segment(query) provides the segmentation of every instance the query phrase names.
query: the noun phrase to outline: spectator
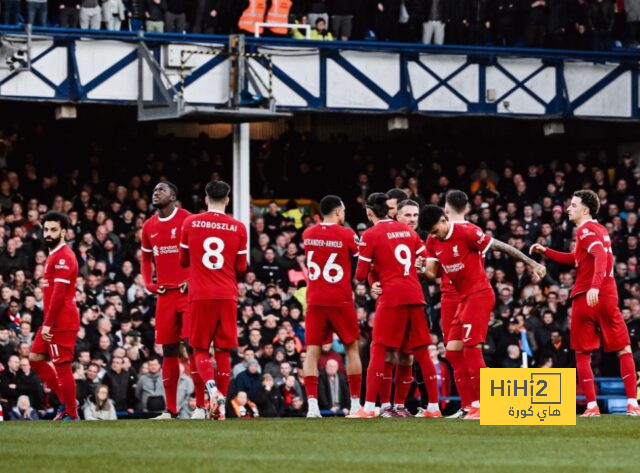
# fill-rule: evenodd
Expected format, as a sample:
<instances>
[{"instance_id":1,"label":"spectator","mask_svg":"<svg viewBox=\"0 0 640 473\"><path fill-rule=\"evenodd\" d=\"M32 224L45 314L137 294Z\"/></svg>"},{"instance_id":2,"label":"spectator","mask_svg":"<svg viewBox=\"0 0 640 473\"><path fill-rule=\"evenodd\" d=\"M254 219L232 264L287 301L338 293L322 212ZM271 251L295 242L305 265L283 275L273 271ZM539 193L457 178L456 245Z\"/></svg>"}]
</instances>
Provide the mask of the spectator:
<instances>
[{"instance_id":1,"label":"spectator","mask_svg":"<svg viewBox=\"0 0 640 473\"><path fill-rule=\"evenodd\" d=\"M102 18L102 11L98 0L81 0L81 6L79 16L80 28L85 29L99 30Z\"/></svg>"},{"instance_id":2,"label":"spectator","mask_svg":"<svg viewBox=\"0 0 640 473\"><path fill-rule=\"evenodd\" d=\"M496 0L493 7L493 22L495 34L495 42L497 46L513 46L516 40L517 34L517 24L519 17L519 2L515 0Z\"/></svg>"},{"instance_id":3,"label":"spectator","mask_svg":"<svg viewBox=\"0 0 640 473\"><path fill-rule=\"evenodd\" d=\"M320 409L330 411L335 414L348 416L351 404L349 390L346 378L343 374L338 372L338 363L334 360L329 360L326 364L324 371L320 373L318 380L318 404Z\"/></svg>"},{"instance_id":4,"label":"spectator","mask_svg":"<svg viewBox=\"0 0 640 473\"><path fill-rule=\"evenodd\" d=\"M65 28L79 28L79 12L81 7L80 0L59 0L59 17L60 27Z\"/></svg>"},{"instance_id":5,"label":"spectator","mask_svg":"<svg viewBox=\"0 0 640 473\"><path fill-rule=\"evenodd\" d=\"M162 380L161 364L157 358L151 358L148 363L148 373L141 375L135 387L135 394L138 401L139 409L146 413L160 413L165 411L166 407L164 393L164 388Z\"/></svg>"},{"instance_id":6,"label":"spectator","mask_svg":"<svg viewBox=\"0 0 640 473\"><path fill-rule=\"evenodd\" d=\"M283 408L282 402L282 397L279 390L275 388L274 379L270 374L267 373L262 376L262 383L256 394L256 404L262 417L278 417Z\"/></svg>"},{"instance_id":7,"label":"spectator","mask_svg":"<svg viewBox=\"0 0 640 473\"><path fill-rule=\"evenodd\" d=\"M326 26L329 22L329 15L327 5L328 2L325 0L308 0L307 3L308 8L307 15L308 20L309 24L317 26L317 20L321 18Z\"/></svg>"},{"instance_id":8,"label":"spectator","mask_svg":"<svg viewBox=\"0 0 640 473\"><path fill-rule=\"evenodd\" d=\"M424 4L424 21L422 25L422 42L425 44L435 44L440 45L444 43L445 36L446 14L447 0L427 0L423 2L418 2Z\"/></svg>"},{"instance_id":9,"label":"spectator","mask_svg":"<svg viewBox=\"0 0 640 473\"><path fill-rule=\"evenodd\" d=\"M502 367L507 368L518 368L522 366L522 363L520 349L518 345L509 345L507 348L507 358L503 362Z\"/></svg>"},{"instance_id":10,"label":"spectator","mask_svg":"<svg viewBox=\"0 0 640 473\"><path fill-rule=\"evenodd\" d=\"M25 393L22 392L20 380L20 362L18 356L12 354L8 360L6 369L0 374L0 397L4 400L3 409L5 412L9 412L16 404L19 397Z\"/></svg>"},{"instance_id":11,"label":"spectator","mask_svg":"<svg viewBox=\"0 0 640 473\"><path fill-rule=\"evenodd\" d=\"M334 38L344 41L346 41L350 39L352 32L352 25L354 13L354 6L352 0L330 0L328 8L330 15L330 22L331 28ZM297 223L295 227L300 228Z\"/></svg>"},{"instance_id":12,"label":"spectator","mask_svg":"<svg viewBox=\"0 0 640 473\"><path fill-rule=\"evenodd\" d=\"M588 20L590 28L592 32L593 44L593 50L607 50L610 48L611 34L614 22L614 2L611 0L594 0L590 2Z\"/></svg>"},{"instance_id":13,"label":"spectator","mask_svg":"<svg viewBox=\"0 0 640 473\"><path fill-rule=\"evenodd\" d=\"M9 413L9 420L16 421L35 421L40 420L37 411L30 406L29 396L23 395L18 398L17 403L11 410Z\"/></svg>"},{"instance_id":14,"label":"spectator","mask_svg":"<svg viewBox=\"0 0 640 473\"><path fill-rule=\"evenodd\" d=\"M470 0L468 4L468 41L474 45L484 45L488 42L491 25L491 12L488 0Z\"/></svg>"},{"instance_id":15,"label":"spectator","mask_svg":"<svg viewBox=\"0 0 640 473\"><path fill-rule=\"evenodd\" d=\"M304 401L300 395L294 395L290 403L285 405L284 414L281 416L286 417L303 417L307 414L304 408Z\"/></svg>"},{"instance_id":16,"label":"spectator","mask_svg":"<svg viewBox=\"0 0 640 473\"><path fill-rule=\"evenodd\" d=\"M179 367L180 371L180 377L178 381L177 395L176 402L179 418L190 418L190 416L184 417L188 414L192 413L196 406L190 407L190 400L194 392L194 384L192 379L185 371L185 367L183 363L180 363Z\"/></svg>"},{"instance_id":17,"label":"spectator","mask_svg":"<svg viewBox=\"0 0 640 473\"><path fill-rule=\"evenodd\" d=\"M123 0L105 0L102 4L102 20L105 25L107 30L114 31L120 31L122 22L125 20L125 9Z\"/></svg>"},{"instance_id":18,"label":"spectator","mask_svg":"<svg viewBox=\"0 0 640 473\"><path fill-rule=\"evenodd\" d=\"M86 403L83 407L84 420L117 420L116 412L113 401L109 397L109 388L104 384L102 385L98 385L92 398L88 399Z\"/></svg>"},{"instance_id":19,"label":"spectator","mask_svg":"<svg viewBox=\"0 0 640 473\"><path fill-rule=\"evenodd\" d=\"M257 394L261 384L260 366L258 362L254 357L248 363L246 369L239 374L235 380L235 386L237 390L245 392L249 399L254 402L257 402Z\"/></svg>"},{"instance_id":20,"label":"spectator","mask_svg":"<svg viewBox=\"0 0 640 473\"><path fill-rule=\"evenodd\" d=\"M186 4L185 0L166 0L166 10L164 20L164 28L166 32L185 33L186 31Z\"/></svg>"},{"instance_id":21,"label":"spectator","mask_svg":"<svg viewBox=\"0 0 640 473\"><path fill-rule=\"evenodd\" d=\"M252 402L248 398L247 393L243 391L239 391L235 397L231 400L232 414L234 417L246 419L255 418L259 417L259 412L257 406Z\"/></svg>"},{"instance_id":22,"label":"spectator","mask_svg":"<svg viewBox=\"0 0 640 473\"><path fill-rule=\"evenodd\" d=\"M41 380L36 373L31 370L30 362L28 358L22 358L19 363L20 369L18 376L21 393L27 395L30 400L30 404L39 412L44 414L45 410L44 393Z\"/></svg>"},{"instance_id":23,"label":"spectator","mask_svg":"<svg viewBox=\"0 0 640 473\"><path fill-rule=\"evenodd\" d=\"M161 33L165 31L165 18L167 10L167 5L166 0L145 0L145 28L147 32L159 32Z\"/></svg>"},{"instance_id":24,"label":"spectator","mask_svg":"<svg viewBox=\"0 0 640 473\"><path fill-rule=\"evenodd\" d=\"M2 0L1 7L2 19L2 23L8 25L16 25L19 23L20 5L20 0ZM10 204L8 206L6 200L9 195L9 187L7 181L2 181L0 184L0 207L9 208ZM6 186L6 189L1 188Z\"/></svg>"},{"instance_id":25,"label":"spectator","mask_svg":"<svg viewBox=\"0 0 640 473\"><path fill-rule=\"evenodd\" d=\"M39 26L44 27L47 23L47 0L26 0L27 10L27 24L34 26Z\"/></svg>"},{"instance_id":26,"label":"spectator","mask_svg":"<svg viewBox=\"0 0 640 473\"><path fill-rule=\"evenodd\" d=\"M116 411L120 412L124 411L133 412L132 394L133 384L129 373L123 369L123 359L119 357L114 357L111 363L110 369L104 376L103 383L108 387L111 399L113 399Z\"/></svg>"}]
</instances>

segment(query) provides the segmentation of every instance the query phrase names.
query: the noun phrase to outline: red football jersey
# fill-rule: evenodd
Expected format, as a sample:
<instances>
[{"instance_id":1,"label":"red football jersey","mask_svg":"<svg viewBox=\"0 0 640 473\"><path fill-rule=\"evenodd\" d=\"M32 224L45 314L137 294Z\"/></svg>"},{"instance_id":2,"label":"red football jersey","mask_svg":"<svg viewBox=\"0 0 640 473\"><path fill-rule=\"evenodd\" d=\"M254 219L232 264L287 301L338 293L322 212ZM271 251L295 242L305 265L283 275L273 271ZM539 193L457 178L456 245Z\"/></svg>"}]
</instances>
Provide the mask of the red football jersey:
<instances>
[{"instance_id":1,"label":"red football jersey","mask_svg":"<svg viewBox=\"0 0 640 473\"><path fill-rule=\"evenodd\" d=\"M364 232L360 244L360 251L358 264L355 277L360 281L366 280L371 264L375 265L383 292L377 303L389 307L425 304L425 300L415 267L416 256L424 252L424 245L417 233L406 225L394 220L382 220Z\"/></svg>"},{"instance_id":2,"label":"red football jersey","mask_svg":"<svg viewBox=\"0 0 640 473\"><path fill-rule=\"evenodd\" d=\"M303 240L306 257L306 263L309 271L307 293L306 291L307 305L322 306L344 306L353 305L351 278L351 257L358 254L357 236L352 229L334 224L319 223L308 228L303 232Z\"/></svg>"},{"instance_id":3,"label":"red football jersey","mask_svg":"<svg viewBox=\"0 0 640 473\"><path fill-rule=\"evenodd\" d=\"M246 258L248 241L246 228L243 223L221 212L208 211L200 214L188 216L184 221L180 246L189 252L189 300L233 299L237 301L238 291L236 272L236 258L240 255Z\"/></svg>"},{"instance_id":4,"label":"red football jersey","mask_svg":"<svg viewBox=\"0 0 640 473\"><path fill-rule=\"evenodd\" d=\"M179 261L179 246L181 239L182 226L185 219L192 214L184 209L176 208L172 214L166 218L162 218L155 214L144 223L142 231L142 251L153 254L156 276L156 285L175 288L188 278L188 269L181 267Z\"/></svg>"},{"instance_id":5,"label":"red football jersey","mask_svg":"<svg viewBox=\"0 0 640 473\"><path fill-rule=\"evenodd\" d=\"M63 243L51 251L45 262L43 278L43 285L44 313L45 317L44 324L52 327L52 332L71 331L79 331L79 314L76 303L75 292L76 281L78 274L78 267L75 255L69 246ZM52 307L54 288L56 284L64 284L63 302L57 301L57 307Z\"/></svg>"},{"instance_id":6,"label":"red football jersey","mask_svg":"<svg viewBox=\"0 0 640 473\"><path fill-rule=\"evenodd\" d=\"M482 289L491 288L485 272L483 255L491 246L492 238L487 235L477 226L468 222L450 222L450 229L444 241L429 236L426 243L426 254L427 260L434 260L441 264L444 271L455 288L459 296L463 298Z\"/></svg>"},{"instance_id":7,"label":"red football jersey","mask_svg":"<svg viewBox=\"0 0 640 473\"><path fill-rule=\"evenodd\" d=\"M584 293L593 287L599 289L601 295L609 295L617 297L618 293L613 275L613 252L611 248L611 239L605 227L601 225L595 220L589 220L578 227L576 231L576 245L572 253L562 253L547 249L547 256L557 261L576 265L576 281L571 292L572 298ZM594 253L600 245L604 250L607 264L600 268L600 273L596 275L596 260ZM553 257L556 255L563 256L567 258Z\"/></svg>"}]
</instances>

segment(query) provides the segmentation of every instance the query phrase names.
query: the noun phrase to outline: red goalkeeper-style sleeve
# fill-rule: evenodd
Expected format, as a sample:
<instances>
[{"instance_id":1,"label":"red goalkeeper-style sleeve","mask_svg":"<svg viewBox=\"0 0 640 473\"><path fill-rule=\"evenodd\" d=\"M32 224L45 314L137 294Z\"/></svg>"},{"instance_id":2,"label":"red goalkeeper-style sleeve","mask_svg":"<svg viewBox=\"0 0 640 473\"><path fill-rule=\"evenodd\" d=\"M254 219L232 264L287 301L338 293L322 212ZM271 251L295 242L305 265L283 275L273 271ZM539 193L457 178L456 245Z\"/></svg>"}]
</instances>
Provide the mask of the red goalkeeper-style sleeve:
<instances>
[{"instance_id":1,"label":"red goalkeeper-style sleeve","mask_svg":"<svg viewBox=\"0 0 640 473\"><path fill-rule=\"evenodd\" d=\"M607 253L602 245L594 245L590 251L590 253L594 258L594 271L591 284L591 288L600 289L601 286L606 275L607 263Z\"/></svg>"},{"instance_id":2,"label":"red goalkeeper-style sleeve","mask_svg":"<svg viewBox=\"0 0 640 473\"><path fill-rule=\"evenodd\" d=\"M66 289L65 284L67 283L58 282L54 282L54 287L53 292L51 298L50 305L47 310L45 316L43 324L45 326L52 327L55 323L61 311L64 306L64 301Z\"/></svg>"},{"instance_id":3,"label":"red goalkeeper-style sleeve","mask_svg":"<svg viewBox=\"0 0 640 473\"><path fill-rule=\"evenodd\" d=\"M355 277L357 281L362 282L366 281L369 273L370 267L371 266L370 262L364 260L360 257L357 265Z\"/></svg>"},{"instance_id":4,"label":"red goalkeeper-style sleeve","mask_svg":"<svg viewBox=\"0 0 640 473\"><path fill-rule=\"evenodd\" d=\"M181 267L186 268L190 266L190 261L189 252L188 248L185 248L181 245L179 252L180 259L180 263Z\"/></svg>"},{"instance_id":5,"label":"red goalkeeper-style sleeve","mask_svg":"<svg viewBox=\"0 0 640 473\"><path fill-rule=\"evenodd\" d=\"M574 253L570 253L557 251L550 248L548 248L545 253L548 258L558 263L569 266L574 266L576 262L575 255Z\"/></svg>"},{"instance_id":6,"label":"red goalkeeper-style sleeve","mask_svg":"<svg viewBox=\"0 0 640 473\"><path fill-rule=\"evenodd\" d=\"M141 272L146 288L150 291L154 293L157 291L157 284L153 283L153 277L152 279L153 270L153 266L152 264L153 260L152 253L147 252L143 251L142 254L141 268Z\"/></svg>"}]
</instances>

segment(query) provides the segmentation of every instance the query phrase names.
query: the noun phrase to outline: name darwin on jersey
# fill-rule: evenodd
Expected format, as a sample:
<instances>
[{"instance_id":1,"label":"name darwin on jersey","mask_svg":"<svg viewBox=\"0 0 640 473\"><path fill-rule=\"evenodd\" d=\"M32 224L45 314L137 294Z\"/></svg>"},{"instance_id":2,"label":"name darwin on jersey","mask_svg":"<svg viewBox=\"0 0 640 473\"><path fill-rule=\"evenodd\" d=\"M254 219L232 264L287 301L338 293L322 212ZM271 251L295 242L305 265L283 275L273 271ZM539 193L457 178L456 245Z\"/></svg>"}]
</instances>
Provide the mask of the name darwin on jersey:
<instances>
[{"instance_id":1,"label":"name darwin on jersey","mask_svg":"<svg viewBox=\"0 0 640 473\"><path fill-rule=\"evenodd\" d=\"M343 242L341 241L324 240L314 239L304 239L304 245L307 246L330 247L328 248L343 248Z\"/></svg>"},{"instance_id":2,"label":"name darwin on jersey","mask_svg":"<svg viewBox=\"0 0 640 473\"><path fill-rule=\"evenodd\" d=\"M194 220L190 223L192 228L204 228L229 231L233 232L237 232L237 225L233 224L229 224L224 222L215 222L200 220Z\"/></svg>"},{"instance_id":3,"label":"name darwin on jersey","mask_svg":"<svg viewBox=\"0 0 640 473\"><path fill-rule=\"evenodd\" d=\"M405 238L410 238L411 236L410 232L408 231L399 231L397 232L389 232L386 234L388 239Z\"/></svg>"}]
</instances>

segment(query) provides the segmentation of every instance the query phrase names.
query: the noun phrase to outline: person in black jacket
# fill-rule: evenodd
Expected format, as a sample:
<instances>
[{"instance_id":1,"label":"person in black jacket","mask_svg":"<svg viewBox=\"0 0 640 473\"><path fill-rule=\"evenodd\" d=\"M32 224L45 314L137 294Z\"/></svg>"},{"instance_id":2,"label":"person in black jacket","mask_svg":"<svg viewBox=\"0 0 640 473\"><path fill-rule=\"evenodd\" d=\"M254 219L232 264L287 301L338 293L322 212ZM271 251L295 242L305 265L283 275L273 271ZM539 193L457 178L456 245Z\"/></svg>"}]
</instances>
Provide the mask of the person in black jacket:
<instances>
[{"instance_id":1,"label":"person in black jacket","mask_svg":"<svg viewBox=\"0 0 640 473\"><path fill-rule=\"evenodd\" d=\"M589 11L588 22L592 33L593 49L598 50L606 50L610 48L611 38L611 33L614 22L614 2L611 0L592 0L589 6Z\"/></svg>"},{"instance_id":2,"label":"person in black jacket","mask_svg":"<svg viewBox=\"0 0 640 473\"><path fill-rule=\"evenodd\" d=\"M114 401L116 411L133 411L132 406L133 383L128 372L123 369L123 359L119 357L114 357L112 361L110 370L104 375L103 384L108 386L111 399Z\"/></svg>"},{"instance_id":3,"label":"person in black jacket","mask_svg":"<svg viewBox=\"0 0 640 473\"><path fill-rule=\"evenodd\" d=\"M318 405L321 410L329 410L336 414L341 413L345 415L349 415L349 409L351 404L348 384L344 375L338 372L338 363L334 360L330 360L326 362L325 371L321 372L318 381Z\"/></svg>"},{"instance_id":4,"label":"person in black jacket","mask_svg":"<svg viewBox=\"0 0 640 473\"><path fill-rule=\"evenodd\" d=\"M545 26L546 22L545 18L546 12L546 0L524 0L523 12L525 20L524 43L526 47L538 48L543 47L545 35Z\"/></svg>"},{"instance_id":5,"label":"person in black jacket","mask_svg":"<svg viewBox=\"0 0 640 473\"><path fill-rule=\"evenodd\" d=\"M548 6L549 16L547 38L547 45L552 48L563 49L567 47L568 34L571 28L571 0L549 0Z\"/></svg>"},{"instance_id":6,"label":"person in black jacket","mask_svg":"<svg viewBox=\"0 0 640 473\"><path fill-rule=\"evenodd\" d=\"M495 44L498 46L513 46L516 40L517 33L516 29L519 12L519 5L518 0L495 0L493 7L493 21L495 36Z\"/></svg>"},{"instance_id":7,"label":"person in black jacket","mask_svg":"<svg viewBox=\"0 0 640 473\"><path fill-rule=\"evenodd\" d=\"M262 417L278 417L283 408L283 402L281 393L274 385L273 377L269 373L262 375L262 383L256 394L256 402L259 411Z\"/></svg>"},{"instance_id":8,"label":"person in black jacket","mask_svg":"<svg viewBox=\"0 0 640 473\"><path fill-rule=\"evenodd\" d=\"M468 28L469 42L474 45L484 45L488 43L491 24L491 12L489 0L470 0L469 3Z\"/></svg>"},{"instance_id":9,"label":"person in black jacket","mask_svg":"<svg viewBox=\"0 0 640 473\"><path fill-rule=\"evenodd\" d=\"M450 44L466 44L467 40L469 8L469 0L448 0L446 3L447 9L445 35L445 43Z\"/></svg>"}]
</instances>

